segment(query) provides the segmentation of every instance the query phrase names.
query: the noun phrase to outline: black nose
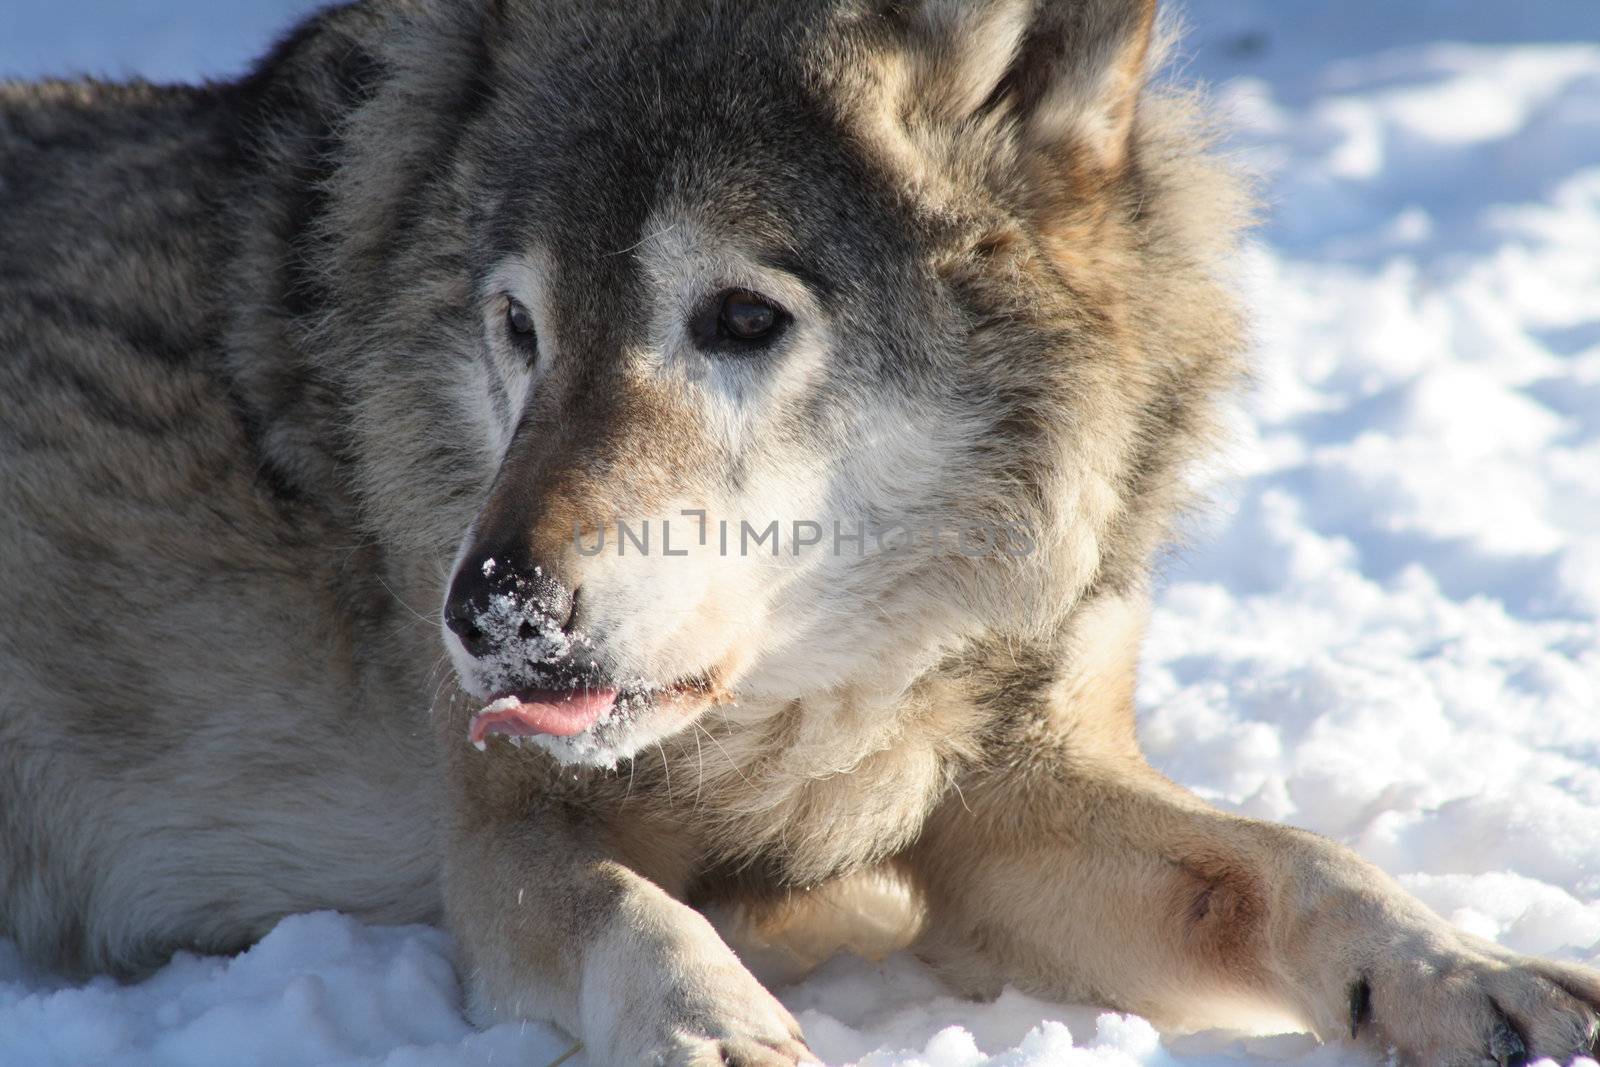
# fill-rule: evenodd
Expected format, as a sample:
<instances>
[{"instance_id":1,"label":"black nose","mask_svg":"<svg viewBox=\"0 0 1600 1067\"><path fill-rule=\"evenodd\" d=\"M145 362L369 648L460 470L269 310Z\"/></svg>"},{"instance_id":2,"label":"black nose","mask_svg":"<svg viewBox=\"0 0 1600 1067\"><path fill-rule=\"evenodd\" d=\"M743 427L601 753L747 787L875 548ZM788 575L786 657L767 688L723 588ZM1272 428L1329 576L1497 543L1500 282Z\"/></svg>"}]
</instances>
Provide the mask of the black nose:
<instances>
[{"instance_id":1,"label":"black nose","mask_svg":"<svg viewBox=\"0 0 1600 1067\"><path fill-rule=\"evenodd\" d=\"M506 549L485 549L469 555L458 570L448 596L444 614L445 624L474 658L484 658L501 652L512 642L529 642L552 631L571 632L576 596L552 569L529 561Z\"/></svg>"}]
</instances>

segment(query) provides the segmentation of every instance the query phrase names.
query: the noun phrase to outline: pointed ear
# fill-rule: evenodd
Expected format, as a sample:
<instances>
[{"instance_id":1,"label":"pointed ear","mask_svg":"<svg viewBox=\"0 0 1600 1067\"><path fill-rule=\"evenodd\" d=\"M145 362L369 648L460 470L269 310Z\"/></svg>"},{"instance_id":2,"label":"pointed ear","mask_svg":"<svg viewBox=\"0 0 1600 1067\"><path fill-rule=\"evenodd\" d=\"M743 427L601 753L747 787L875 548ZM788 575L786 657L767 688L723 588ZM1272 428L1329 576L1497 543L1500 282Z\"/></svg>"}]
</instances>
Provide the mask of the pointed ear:
<instances>
[{"instance_id":1,"label":"pointed ear","mask_svg":"<svg viewBox=\"0 0 1600 1067\"><path fill-rule=\"evenodd\" d=\"M1068 144L1109 172L1122 167L1131 140L1138 100L1146 82L1157 0L1042 0L1035 21L1003 89L1022 124L1028 146L1041 151Z\"/></svg>"},{"instance_id":2,"label":"pointed ear","mask_svg":"<svg viewBox=\"0 0 1600 1067\"><path fill-rule=\"evenodd\" d=\"M1103 172L1119 170L1127 156L1139 96L1145 84L1157 0L904 0L879 9L895 40L890 47L895 72L887 84L902 121L948 124L993 116L1014 122L1023 154L1073 152L1076 166Z\"/></svg>"},{"instance_id":3,"label":"pointed ear","mask_svg":"<svg viewBox=\"0 0 1600 1067\"><path fill-rule=\"evenodd\" d=\"M901 119L911 126L924 122L944 126L961 123L981 112L1017 59L1029 29L1035 0L891 0L880 12L891 38L886 49L890 65L886 87Z\"/></svg>"}]
</instances>

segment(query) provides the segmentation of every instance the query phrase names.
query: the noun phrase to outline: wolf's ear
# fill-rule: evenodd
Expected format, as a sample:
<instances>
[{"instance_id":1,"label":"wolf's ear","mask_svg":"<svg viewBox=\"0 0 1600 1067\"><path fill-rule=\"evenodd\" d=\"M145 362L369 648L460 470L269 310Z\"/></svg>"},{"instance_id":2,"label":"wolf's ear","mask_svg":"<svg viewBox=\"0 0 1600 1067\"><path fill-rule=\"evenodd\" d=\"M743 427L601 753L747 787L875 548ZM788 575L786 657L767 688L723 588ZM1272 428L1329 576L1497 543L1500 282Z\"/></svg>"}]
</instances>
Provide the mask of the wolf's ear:
<instances>
[{"instance_id":1,"label":"wolf's ear","mask_svg":"<svg viewBox=\"0 0 1600 1067\"><path fill-rule=\"evenodd\" d=\"M890 37L886 87L901 118L910 123L957 124L989 115L1015 122L1023 151L1055 154L1070 149L1077 161L1105 172L1119 169L1126 157L1139 96L1144 84L1158 0L891 0L877 9Z\"/></svg>"}]
</instances>

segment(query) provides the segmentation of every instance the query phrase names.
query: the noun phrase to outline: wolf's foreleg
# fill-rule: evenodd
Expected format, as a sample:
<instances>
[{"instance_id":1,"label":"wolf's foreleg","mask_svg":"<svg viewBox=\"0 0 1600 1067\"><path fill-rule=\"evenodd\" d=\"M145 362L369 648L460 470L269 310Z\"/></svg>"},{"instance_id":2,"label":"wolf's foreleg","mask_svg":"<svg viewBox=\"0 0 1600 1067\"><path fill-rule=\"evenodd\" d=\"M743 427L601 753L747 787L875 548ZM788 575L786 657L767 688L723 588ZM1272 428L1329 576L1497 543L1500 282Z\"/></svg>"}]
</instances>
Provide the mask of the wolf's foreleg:
<instances>
[{"instance_id":1,"label":"wolf's foreleg","mask_svg":"<svg viewBox=\"0 0 1600 1067\"><path fill-rule=\"evenodd\" d=\"M794 1019L750 974L702 916L635 871L600 843L603 835L581 812L531 793L503 793L492 803L483 793L493 787L491 770L485 778L459 783L445 855L446 921L458 940L470 1013L482 1024L525 1018L554 1022L584 1042L591 1063L625 1065L788 1067L811 1060ZM458 760L453 773L484 775L486 768Z\"/></svg>"},{"instance_id":2,"label":"wolf's foreleg","mask_svg":"<svg viewBox=\"0 0 1600 1067\"><path fill-rule=\"evenodd\" d=\"M1216 1018L1217 1001L1271 1003L1300 1017L1324 1038L1351 1036L1417 1064L1511 1064L1545 1055L1562 1062L1595 1049L1600 972L1520 956L1455 930L1353 852L1317 835L1221 813L1165 780L1125 750L1102 759L1072 748L1069 738L1054 754L1030 753L1022 762L974 779L938 811L909 860L931 909L923 951L977 991L1009 982L1056 997L1108 1004L1170 1022L1194 1024Z\"/></svg>"}]
</instances>

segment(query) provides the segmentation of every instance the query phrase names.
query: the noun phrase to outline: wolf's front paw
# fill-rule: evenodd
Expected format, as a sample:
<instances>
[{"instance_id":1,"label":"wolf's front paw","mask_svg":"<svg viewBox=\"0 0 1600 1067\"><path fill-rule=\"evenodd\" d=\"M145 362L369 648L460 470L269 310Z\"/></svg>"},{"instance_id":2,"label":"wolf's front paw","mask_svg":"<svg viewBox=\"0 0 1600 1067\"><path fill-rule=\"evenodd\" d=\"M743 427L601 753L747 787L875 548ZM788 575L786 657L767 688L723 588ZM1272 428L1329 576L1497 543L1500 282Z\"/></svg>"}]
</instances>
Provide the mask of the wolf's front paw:
<instances>
[{"instance_id":1,"label":"wolf's front paw","mask_svg":"<svg viewBox=\"0 0 1600 1067\"><path fill-rule=\"evenodd\" d=\"M1512 1067L1547 1057L1562 1065L1600 1052L1600 972L1581 967L1514 955L1487 944L1477 945L1462 940L1422 952L1401 950L1372 966L1348 987L1348 1007L1351 1036L1375 1046L1381 1052L1396 1051L1401 1063L1443 1067Z\"/></svg>"},{"instance_id":2,"label":"wolf's front paw","mask_svg":"<svg viewBox=\"0 0 1600 1067\"><path fill-rule=\"evenodd\" d=\"M799 1065L820 1063L797 1036L775 1043L739 1038L704 1040L693 1040L674 1052L663 1062L671 1067L795 1067Z\"/></svg>"},{"instance_id":3,"label":"wolf's front paw","mask_svg":"<svg viewBox=\"0 0 1600 1067\"><path fill-rule=\"evenodd\" d=\"M642 1058L646 1063L660 1063L669 1067L788 1067L820 1063L804 1042L799 1025L789 1012L740 966L738 975L716 975L711 982L689 991L680 991L662 1023L668 1035L665 1047L658 1055L647 1052Z\"/></svg>"},{"instance_id":4,"label":"wolf's front paw","mask_svg":"<svg viewBox=\"0 0 1600 1067\"><path fill-rule=\"evenodd\" d=\"M653 1026L645 1025L620 1043L620 1062L636 1062L667 1067L788 1067L820 1063L805 1044L799 1027L788 1011L749 977L750 988L739 989L718 981L719 990L697 989L673 1000L677 1001Z\"/></svg>"},{"instance_id":5,"label":"wolf's front paw","mask_svg":"<svg viewBox=\"0 0 1600 1067\"><path fill-rule=\"evenodd\" d=\"M592 1062L619 1066L641 1064L657 1067L791 1067L819 1062L805 1044L799 1026L787 1009L754 977L700 916L677 906L672 927L659 946L660 951L641 954L631 951L598 952L584 982L583 1027Z\"/></svg>"}]
</instances>

